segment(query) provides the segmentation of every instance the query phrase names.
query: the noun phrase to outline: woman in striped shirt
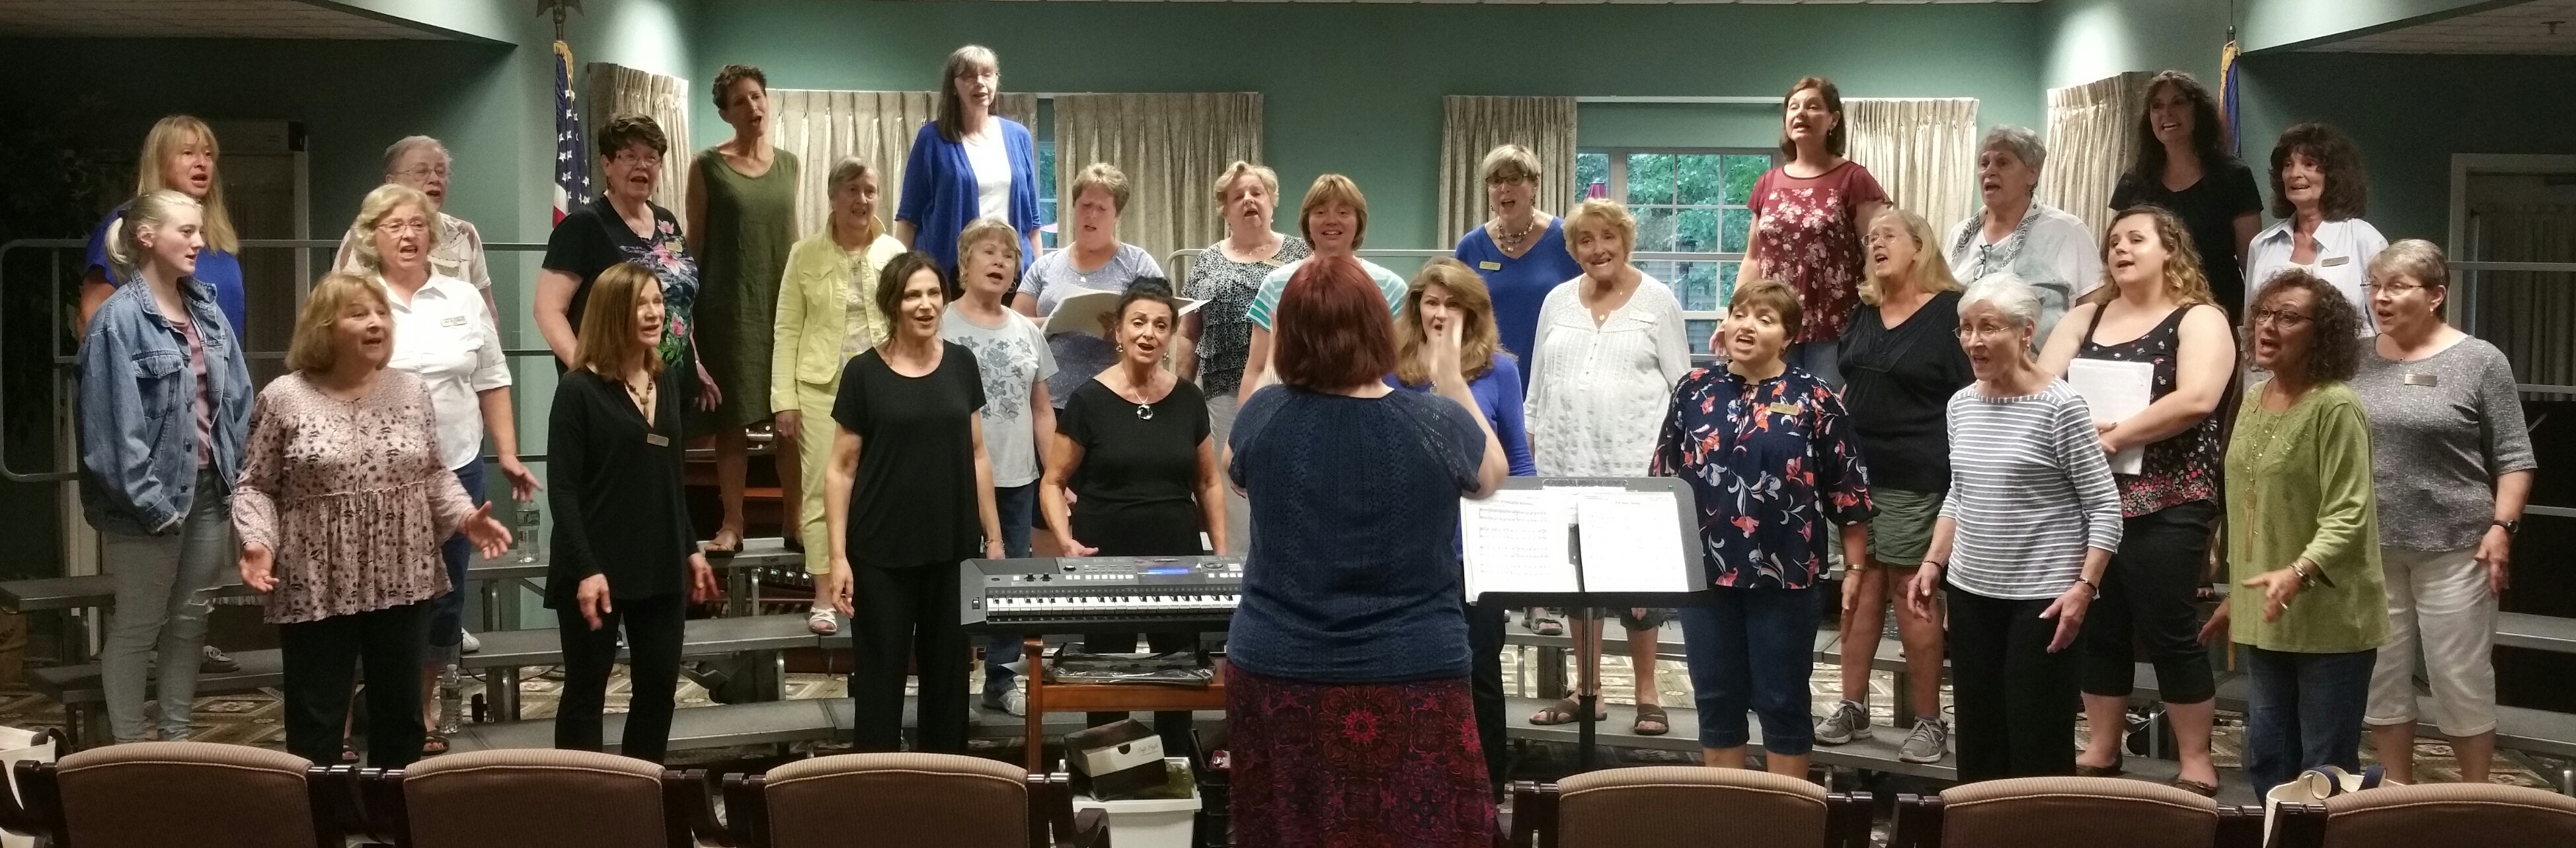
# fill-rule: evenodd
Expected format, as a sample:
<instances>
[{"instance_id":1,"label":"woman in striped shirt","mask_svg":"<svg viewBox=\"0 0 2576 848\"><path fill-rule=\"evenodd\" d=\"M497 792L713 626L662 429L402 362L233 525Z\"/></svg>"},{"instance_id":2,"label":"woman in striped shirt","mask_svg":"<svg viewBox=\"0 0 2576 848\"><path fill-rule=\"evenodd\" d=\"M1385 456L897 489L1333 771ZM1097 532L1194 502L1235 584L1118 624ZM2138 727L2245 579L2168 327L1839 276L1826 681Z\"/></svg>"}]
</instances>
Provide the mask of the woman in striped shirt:
<instances>
[{"instance_id":1,"label":"woman in striped shirt","mask_svg":"<svg viewBox=\"0 0 2576 848\"><path fill-rule=\"evenodd\" d=\"M1931 616L1934 596L1947 577L1959 781L2070 774L2075 768L2072 703L2077 690L2075 654L2068 653L2122 532L2121 503L2087 405L2070 386L2038 368L2028 351L2041 311L2036 291L2013 275L1998 273L1978 281L1961 297L1959 339L1978 381L1950 399L1947 421L1953 478L1923 564L1906 594L1917 615Z\"/></svg>"}]
</instances>

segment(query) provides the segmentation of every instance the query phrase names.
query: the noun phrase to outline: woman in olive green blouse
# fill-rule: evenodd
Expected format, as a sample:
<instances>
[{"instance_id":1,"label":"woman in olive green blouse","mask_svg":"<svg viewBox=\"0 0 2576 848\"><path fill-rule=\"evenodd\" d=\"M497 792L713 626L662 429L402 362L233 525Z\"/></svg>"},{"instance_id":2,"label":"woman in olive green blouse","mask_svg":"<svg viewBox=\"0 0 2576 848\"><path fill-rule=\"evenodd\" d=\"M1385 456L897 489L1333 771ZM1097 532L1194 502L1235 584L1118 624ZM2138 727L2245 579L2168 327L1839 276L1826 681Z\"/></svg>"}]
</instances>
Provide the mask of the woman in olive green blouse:
<instances>
[{"instance_id":1,"label":"woman in olive green blouse","mask_svg":"<svg viewBox=\"0 0 2576 848\"><path fill-rule=\"evenodd\" d=\"M2254 366L2271 371L2271 378L2247 389L2226 458L2227 534L2233 595L2204 630L2205 641L2223 632L2242 646L2250 685L2244 765L2258 795L2310 768L2329 764L2356 771L2362 723L2377 647L2386 639L2388 627L2377 538L2369 427L2358 398L2346 383L2356 372L2360 349L2352 340L2362 325L2358 310L2329 283L2308 272L2294 269L2272 276L2254 300L2249 334Z\"/></svg>"}]
</instances>

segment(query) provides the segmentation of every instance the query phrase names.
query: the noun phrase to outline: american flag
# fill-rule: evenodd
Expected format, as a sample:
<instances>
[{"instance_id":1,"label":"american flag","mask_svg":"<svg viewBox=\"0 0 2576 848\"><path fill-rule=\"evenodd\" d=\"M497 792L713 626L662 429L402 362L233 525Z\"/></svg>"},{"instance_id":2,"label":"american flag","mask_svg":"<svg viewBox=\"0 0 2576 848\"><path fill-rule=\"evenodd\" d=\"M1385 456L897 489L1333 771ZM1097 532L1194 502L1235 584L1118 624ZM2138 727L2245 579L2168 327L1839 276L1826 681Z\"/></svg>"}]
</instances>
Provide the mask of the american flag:
<instances>
[{"instance_id":1,"label":"american flag","mask_svg":"<svg viewBox=\"0 0 2576 848\"><path fill-rule=\"evenodd\" d=\"M571 86L572 56L569 45L557 40L552 46L558 60L555 76L556 136L556 162L553 196L553 221L559 223L573 206L586 200L590 190L583 129Z\"/></svg>"}]
</instances>

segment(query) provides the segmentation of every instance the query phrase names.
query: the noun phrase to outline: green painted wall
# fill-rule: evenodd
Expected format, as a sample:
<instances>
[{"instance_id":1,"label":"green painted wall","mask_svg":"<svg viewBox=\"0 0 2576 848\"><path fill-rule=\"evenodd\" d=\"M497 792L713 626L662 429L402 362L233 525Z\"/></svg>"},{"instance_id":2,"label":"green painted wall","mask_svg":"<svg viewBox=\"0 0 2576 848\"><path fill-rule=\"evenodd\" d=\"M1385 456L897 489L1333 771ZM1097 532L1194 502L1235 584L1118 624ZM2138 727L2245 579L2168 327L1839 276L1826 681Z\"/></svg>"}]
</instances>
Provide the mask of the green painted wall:
<instances>
[{"instance_id":1,"label":"green painted wall","mask_svg":"<svg viewBox=\"0 0 2576 848\"><path fill-rule=\"evenodd\" d=\"M2210 81L2215 81L2222 49L2227 40L2231 6L2230 0L2048 0L2038 9L2043 36L2042 110L2045 106L2045 89L2075 85L2134 70L2183 69Z\"/></svg>"},{"instance_id":2,"label":"green painted wall","mask_svg":"<svg viewBox=\"0 0 2576 848\"><path fill-rule=\"evenodd\" d=\"M1598 5L1571 6L1215 3L831 2L824 0L707 0L690 39L698 82L729 61L761 65L776 88L930 89L945 53L964 42L984 43L999 52L1008 90L1063 92L1254 90L1266 94L1266 159L1295 187L1328 170L1348 173L1371 195L1373 246L1445 247L1456 235L1435 231L1441 95L1463 94L1779 96L1801 74L1833 76L1847 96L1965 96L1981 98L1983 120L2033 124L2041 118L2038 9L2024 4L1890 6ZM1683 119L1668 125L1648 111L1622 105L1598 127L1586 109L1584 144L1769 145L1777 125L1735 106L1661 110ZM698 110L694 137L704 143L726 132L709 110Z\"/></svg>"}]
</instances>

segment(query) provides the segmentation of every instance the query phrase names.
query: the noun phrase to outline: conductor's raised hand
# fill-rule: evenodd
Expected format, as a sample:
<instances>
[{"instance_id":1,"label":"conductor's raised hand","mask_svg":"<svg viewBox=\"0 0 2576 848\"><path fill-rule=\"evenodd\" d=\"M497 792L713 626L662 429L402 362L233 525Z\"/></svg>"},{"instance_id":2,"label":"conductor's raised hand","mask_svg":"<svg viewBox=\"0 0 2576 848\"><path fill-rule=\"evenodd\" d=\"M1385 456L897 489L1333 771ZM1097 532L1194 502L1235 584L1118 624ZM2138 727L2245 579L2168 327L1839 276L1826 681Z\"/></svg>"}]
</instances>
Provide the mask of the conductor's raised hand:
<instances>
[{"instance_id":1,"label":"conductor's raised hand","mask_svg":"<svg viewBox=\"0 0 2576 848\"><path fill-rule=\"evenodd\" d=\"M604 574L593 574L581 581L577 589L576 605L590 630L599 630L603 625L603 617L614 612L608 582Z\"/></svg>"}]
</instances>

